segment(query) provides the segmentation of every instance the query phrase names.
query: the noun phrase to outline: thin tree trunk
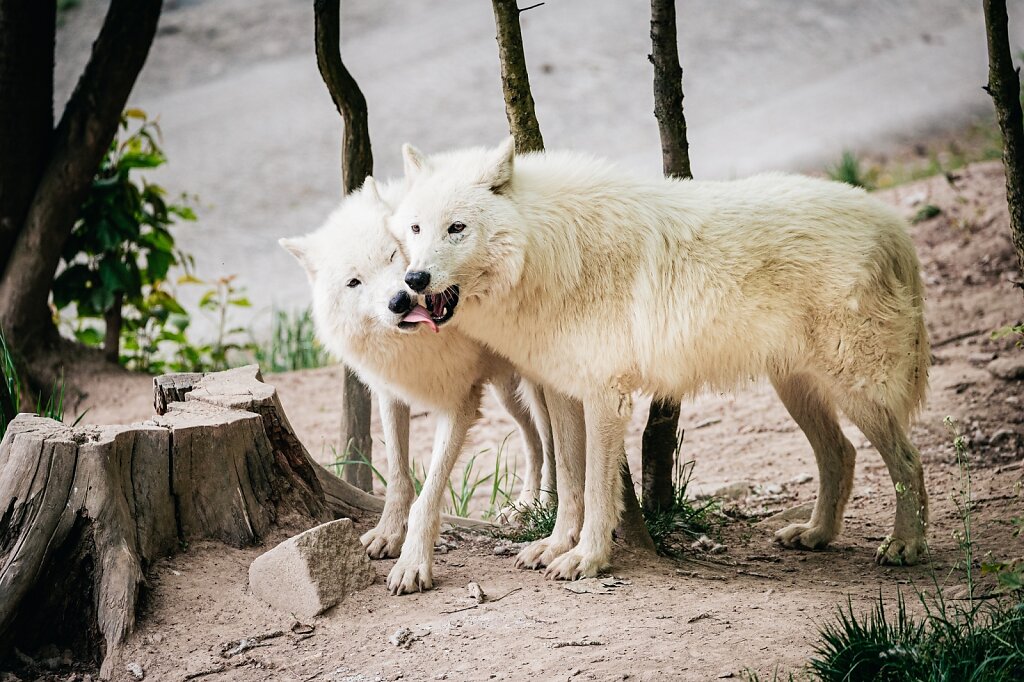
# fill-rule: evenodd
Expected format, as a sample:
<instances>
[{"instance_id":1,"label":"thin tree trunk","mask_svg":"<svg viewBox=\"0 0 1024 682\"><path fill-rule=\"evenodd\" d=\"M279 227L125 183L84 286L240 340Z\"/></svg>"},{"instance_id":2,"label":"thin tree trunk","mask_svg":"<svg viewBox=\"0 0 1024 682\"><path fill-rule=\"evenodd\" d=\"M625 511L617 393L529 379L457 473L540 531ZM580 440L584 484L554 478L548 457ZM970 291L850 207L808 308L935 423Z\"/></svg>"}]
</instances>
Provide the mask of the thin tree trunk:
<instances>
[{"instance_id":1,"label":"thin tree trunk","mask_svg":"<svg viewBox=\"0 0 1024 682\"><path fill-rule=\"evenodd\" d=\"M515 142L517 153L544 151L544 144L535 110L524 54L519 16L521 12L515 0L491 0L495 17L504 99L510 130ZM638 548L653 550L654 546L641 514L627 460L623 454L622 463L622 492L624 503L624 511L615 533L625 544Z\"/></svg>"},{"instance_id":2,"label":"thin tree trunk","mask_svg":"<svg viewBox=\"0 0 1024 682\"><path fill-rule=\"evenodd\" d=\"M651 28L652 52L649 58L654 67L654 81L655 115L658 122L662 149L663 171L667 177L692 179L683 106L682 71L679 61L674 0L651 0ZM643 474L642 479L643 507L648 512L669 508L674 500L672 481L673 460L679 448L678 425L680 413L679 403L671 400L655 400L651 406L642 440Z\"/></svg>"},{"instance_id":3,"label":"thin tree trunk","mask_svg":"<svg viewBox=\"0 0 1024 682\"><path fill-rule=\"evenodd\" d=\"M161 0L112 0L89 61L53 134L51 152L15 241L0 284L0 322L13 346L23 352L35 347L41 337L53 337L55 333L48 305L50 289L63 247L89 189L92 178L116 131L121 113L152 43L161 9Z\"/></svg>"},{"instance_id":4,"label":"thin tree trunk","mask_svg":"<svg viewBox=\"0 0 1024 682\"><path fill-rule=\"evenodd\" d=\"M105 330L103 349L105 359L115 364L119 363L120 337L122 322L122 312L123 294L117 293L111 307L104 314Z\"/></svg>"},{"instance_id":5,"label":"thin tree trunk","mask_svg":"<svg viewBox=\"0 0 1024 682\"><path fill-rule=\"evenodd\" d=\"M517 154L544 150L544 144L535 110L535 105L530 86L523 45L519 16L521 12L516 0L492 0L496 25L502 83L507 117L511 133L514 138Z\"/></svg>"},{"instance_id":6,"label":"thin tree trunk","mask_svg":"<svg viewBox=\"0 0 1024 682\"><path fill-rule=\"evenodd\" d=\"M26 2L22 0L0 0L0 103L0 157L3 161L0 165L0 279L3 274L18 232L21 227L49 155L53 126L53 81L56 2Z\"/></svg>"},{"instance_id":7,"label":"thin tree trunk","mask_svg":"<svg viewBox=\"0 0 1024 682\"><path fill-rule=\"evenodd\" d=\"M366 100L358 85L345 66L340 53L340 0L314 0L315 42L318 67L335 105L344 120L344 132L341 156L343 194L347 194L361 187L367 176L372 174L373 161L369 132ZM372 441L370 433L371 407L372 403L370 391L351 370L345 367L342 408L341 442L346 459L362 459L372 463ZM345 480L366 491L372 490L373 480L372 470L368 464L346 464L344 471Z\"/></svg>"},{"instance_id":8,"label":"thin tree trunk","mask_svg":"<svg viewBox=\"0 0 1024 682\"><path fill-rule=\"evenodd\" d=\"M1005 173L1011 234L1022 276L1024 276L1024 121L1020 100L1019 70L1014 68L1008 36L1008 20L1005 0L983 0L989 59L989 80L985 89L992 97L1003 140L1003 161Z\"/></svg>"}]
</instances>

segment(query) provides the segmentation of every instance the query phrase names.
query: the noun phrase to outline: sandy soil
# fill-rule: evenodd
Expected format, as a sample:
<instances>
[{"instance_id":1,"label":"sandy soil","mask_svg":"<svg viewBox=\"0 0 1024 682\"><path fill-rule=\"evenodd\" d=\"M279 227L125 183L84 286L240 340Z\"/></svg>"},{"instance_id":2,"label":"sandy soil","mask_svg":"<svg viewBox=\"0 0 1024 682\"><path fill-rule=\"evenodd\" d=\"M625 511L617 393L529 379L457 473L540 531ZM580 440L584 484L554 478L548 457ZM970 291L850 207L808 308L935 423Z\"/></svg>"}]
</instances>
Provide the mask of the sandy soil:
<instances>
[{"instance_id":1,"label":"sandy soil","mask_svg":"<svg viewBox=\"0 0 1024 682\"><path fill-rule=\"evenodd\" d=\"M971 444L979 551L1003 558L1024 555L1024 540L1012 540L1006 520L1020 513L1024 435L1023 384L996 379L985 367L993 358L1021 354L1008 341L991 341L989 331L1024 319L1022 297L1010 285L1015 266L1009 242L1002 173L998 163L988 163L881 193L911 218L924 203L939 206L943 213L912 228L927 283L928 324L935 357L927 406L912 433L921 451L932 502L931 563L913 568L877 568L872 561L874 549L891 527L895 499L882 461L854 427L846 427L860 455L845 533L823 553L782 550L771 543L772 522L757 522L763 512L788 508L814 500L816 473L809 447L770 389L756 385L738 395L705 395L684 406L685 454L695 460L694 482L705 489L746 480L752 492L733 503L752 517L723 526L719 536L729 551L715 558L688 551L683 559L651 559L617 551L611 573L630 582L602 594L576 594L536 573L515 570L511 557L493 555L494 538L451 532L444 537L454 549L436 558L435 591L400 598L387 596L382 580L393 562L376 562L378 582L313 622L314 636L302 640L289 633L228 661L218 655L223 643L290 627L292 618L270 610L246 591L246 567L264 549L231 550L215 544L197 546L156 566L139 628L126 650L124 662L139 662L149 679L176 680L203 670L220 670L208 680L406 680L569 679L702 680L741 675L746 668L765 673L799 668L810 653L816 627L849 597L860 607L881 591L889 598L914 584L929 587L934 578L956 590L962 576L950 570L958 557L952 534L959 522L951 499L958 471L942 418L951 414L963 425ZM277 386L293 423L311 451L329 454L336 437L338 371L329 368L266 377ZM149 378L122 374L92 378L89 420L103 423L146 418L149 414ZM467 451L493 450L513 427L489 399ZM465 587L474 580L492 597L520 588L499 602L452 613L470 604ZM429 450L431 418L414 420L413 455L421 460ZM638 470L638 444L644 410L640 409L627 443L633 470ZM419 637L407 649L394 647L387 638L400 627L410 627ZM484 453L480 464L490 466L493 455ZM118 679L132 679L121 667Z\"/></svg>"}]
</instances>

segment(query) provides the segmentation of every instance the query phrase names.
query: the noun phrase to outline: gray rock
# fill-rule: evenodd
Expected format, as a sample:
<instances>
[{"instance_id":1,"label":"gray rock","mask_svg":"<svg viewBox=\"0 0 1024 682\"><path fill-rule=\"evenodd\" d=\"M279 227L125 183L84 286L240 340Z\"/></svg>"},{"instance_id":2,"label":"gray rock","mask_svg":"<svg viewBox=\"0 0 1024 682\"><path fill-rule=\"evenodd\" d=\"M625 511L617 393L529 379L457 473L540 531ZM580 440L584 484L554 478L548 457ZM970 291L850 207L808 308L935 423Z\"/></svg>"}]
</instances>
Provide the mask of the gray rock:
<instances>
[{"instance_id":1,"label":"gray rock","mask_svg":"<svg viewBox=\"0 0 1024 682\"><path fill-rule=\"evenodd\" d=\"M986 369L993 375L998 378L1009 381L1015 381L1024 380L1024 352L1007 355L993 360L987 364Z\"/></svg>"},{"instance_id":2,"label":"gray rock","mask_svg":"<svg viewBox=\"0 0 1024 682\"><path fill-rule=\"evenodd\" d=\"M251 565L249 571L249 584L255 595L276 609L305 618L317 615L339 603L349 594L373 584L375 573L350 519L341 519L320 525L287 540L257 558Z\"/></svg>"}]
</instances>

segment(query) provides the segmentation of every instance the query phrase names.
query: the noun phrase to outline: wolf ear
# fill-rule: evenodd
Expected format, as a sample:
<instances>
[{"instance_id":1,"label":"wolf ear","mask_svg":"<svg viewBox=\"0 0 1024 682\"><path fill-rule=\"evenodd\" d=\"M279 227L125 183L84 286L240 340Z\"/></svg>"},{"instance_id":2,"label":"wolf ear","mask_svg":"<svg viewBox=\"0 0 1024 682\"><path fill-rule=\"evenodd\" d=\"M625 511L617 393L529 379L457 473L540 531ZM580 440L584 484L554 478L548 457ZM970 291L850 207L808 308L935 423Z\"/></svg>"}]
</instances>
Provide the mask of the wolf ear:
<instances>
[{"instance_id":1,"label":"wolf ear","mask_svg":"<svg viewBox=\"0 0 1024 682\"><path fill-rule=\"evenodd\" d=\"M283 238L278 241L279 245L294 256L304 268L311 283L314 281L316 273L315 264L310 254L310 250L307 238L303 237L298 237L294 238Z\"/></svg>"},{"instance_id":2,"label":"wolf ear","mask_svg":"<svg viewBox=\"0 0 1024 682\"><path fill-rule=\"evenodd\" d=\"M389 207L381 195L378 184L372 176L367 176L365 180L364 179L363 189L369 198L379 204L387 208Z\"/></svg>"},{"instance_id":3,"label":"wolf ear","mask_svg":"<svg viewBox=\"0 0 1024 682\"><path fill-rule=\"evenodd\" d=\"M407 180L414 180L417 175L427 168L428 163L425 155L416 148L407 142L402 148L405 176Z\"/></svg>"},{"instance_id":4,"label":"wolf ear","mask_svg":"<svg viewBox=\"0 0 1024 682\"><path fill-rule=\"evenodd\" d=\"M510 135L496 150L491 153L482 180L493 192L500 193L505 189L512 178L514 164L515 148L514 138Z\"/></svg>"}]
</instances>

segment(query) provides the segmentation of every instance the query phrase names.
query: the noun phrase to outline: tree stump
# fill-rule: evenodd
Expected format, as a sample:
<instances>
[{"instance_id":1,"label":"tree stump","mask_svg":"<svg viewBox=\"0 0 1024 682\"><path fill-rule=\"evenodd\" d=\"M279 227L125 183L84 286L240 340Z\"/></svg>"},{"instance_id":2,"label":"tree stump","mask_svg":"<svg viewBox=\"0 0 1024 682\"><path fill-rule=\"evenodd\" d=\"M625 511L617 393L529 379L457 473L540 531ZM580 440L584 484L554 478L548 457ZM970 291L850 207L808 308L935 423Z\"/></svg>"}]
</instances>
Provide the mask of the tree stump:
<instances>
[{"instance_id":1,"label":"tree stump","mask_svg":"<svg viewBox=\"0 0 1024 682\"><path fill-rule=\"evenodd\" d=\"M263 383L257 366L249 366L219 373L162 376L154 379L156 417L146 423L127 426L71 426L28 414L17 415L0 445L0 658L14 647L28 651L50 642L102 663L101 675L108 676L112 654L134 627L139 594L147 568L157 559L182 550L190 540L215 539L236 547L259 543L275 523L306 527L338 517L361 518L380 513L383 501L348 485L314 462L295 435L273 387Z\"/></svg>"}]
</instances>

